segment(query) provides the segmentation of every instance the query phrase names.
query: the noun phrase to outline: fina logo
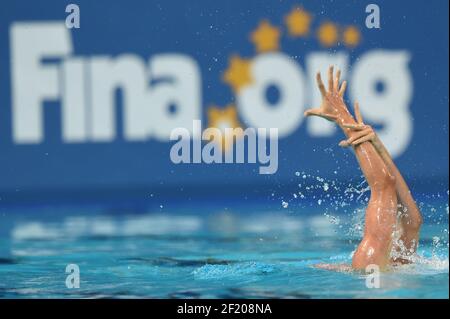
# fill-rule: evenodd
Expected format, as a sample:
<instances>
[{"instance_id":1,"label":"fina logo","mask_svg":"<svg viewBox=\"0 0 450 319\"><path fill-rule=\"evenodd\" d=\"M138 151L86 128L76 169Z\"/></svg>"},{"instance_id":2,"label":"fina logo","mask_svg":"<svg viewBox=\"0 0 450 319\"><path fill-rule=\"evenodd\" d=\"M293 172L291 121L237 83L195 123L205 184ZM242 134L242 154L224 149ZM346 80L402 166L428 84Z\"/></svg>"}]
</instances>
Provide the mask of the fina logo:
<instances>
[{"instance_id":1,"label":"fina logo","mask_svg":"<svg viewBox=\"0 0 450 319\"><path fill-rule=\"evenodd\" d=\"M58 101L61 106L62 141L66 143L82 143L113 142L117 136L115 95L118 88L123 92L123 138L130 142L153 140L169 142L172 129L185 128L192 132L192 122L202 118L202 95L200 67L193 58L184 54L166 53L153 55L146 61L136 54L126 53L116 56L100 55L87 57L75 55L70 32L63 22L16 22L10 28L13 135L13 141L18 144L42 143L44 139L44 122L43 103L49 101ZM411 56L405 50L370 50L361 55L350 65L349 53L344 50L331 53L322 51L308 53L300 58L305 65L301 65L289 55L278 50L267 50L267 37L273 27L266 21L262 21L257 30L252 33L251 39L257 47L257 55L251 59L242 59L236 55L231 58L229 68L224 73L224 80L233 88L236 104L231 111L223 108L207 110L209 118L208 126L220 127L222 114L236 112L247 127L264 128L277 128L280 139L293 134L303 122L303 113L306 107L320 104L320 93L315 88L315 75L317 71L325 72L328 65L334 65L342 70L343 78L349 80L349 100L361 100L361 109L368 121L381 126L379 134L395 157L399 155L407 148L412 136L412 118L409 107L412 96L412 80L408 65ZM311 137L327 137L335 134L335 127L312 118L306 129ZM280 94L275 106L265 97L268 86L275 86ZM324 41L328 41L329 26L323 24ZM236 116L231 121L232 127L241 127ZM175 112L168 111L175 107ZM376 89L381 85L383 90Z\"/></svg>"}]
</instances>

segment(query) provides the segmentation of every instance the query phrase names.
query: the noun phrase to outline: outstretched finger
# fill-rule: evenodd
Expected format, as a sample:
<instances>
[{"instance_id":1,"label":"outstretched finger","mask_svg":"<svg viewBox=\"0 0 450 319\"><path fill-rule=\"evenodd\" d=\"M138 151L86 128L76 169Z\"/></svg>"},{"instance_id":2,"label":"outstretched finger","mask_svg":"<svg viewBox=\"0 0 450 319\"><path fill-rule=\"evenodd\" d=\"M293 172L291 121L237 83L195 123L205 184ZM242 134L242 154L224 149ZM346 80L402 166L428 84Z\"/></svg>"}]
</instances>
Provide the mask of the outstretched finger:
<instances>
[{"instance_id":1,"label":"outstretched finger","mask_svg":"<svg viewBox=\"0 0 450 319\"><path fill-rule=\"evenodd\" d=\"M368 141L372 141L374 139L375 135L374 133L370 133L372 134L367 135L355 140L351 143L353 145L351 146L356 146L364 142Z\"/></svg>"},{"instance_id":2,"label":"outstretched finger","mask_svg":"<svg viewBox=\"0 0 450 319\"><path fill-rule=\"evenodd\" d=\"M322 112L320 108L311 108L313 109L309 109L304 112L304 115L305 117L310 116L315 116L313 115L317 116L321 114Z\"/></svg>"},{"instance_id":3,"label":"outstretched finger","mask_svg":"<svg viewBox=\"0 0 450 319\"><path fill-rule=\"evenodd\" d=\"M340 89L338 93L342 98L344 94L347 86L347 81L343 81Z\"/></svg>"},{"instance_id":4,"label":"outstretched finger","mask_svg":"<svg viewBox=\"0 0 450 319\"><path fill-rule=\"evenodd\" d=\"M318 72L316 76L316 78L317 84L321 93L322 97L325 97L326 95L326 91L323 81L322 81L320 72Z\"/></svg>"},{"instance_id":5,"label":"outstretched finger","mask_svg":"<svg viewBox=\"0 0 450 319\"><path fill-rule=\"evenodd\" d=\"M359 105L359 104L356 100L354 104L355 115L356 117L357 123L362 124L364 124L363 121L360 110Z\"/></svg>"},{"instance_id":6,"label":"outstretched finger","mask_svg":"<svg viewBox=\"0 0 450 319\"><path fill-rule=\"evenodd\" d=\"M341 70L338 70L334 79L334 88L337 90L339 87L340 78L341 74Z\"/></svg>"},{"instance_id":7,"label":"outstretched finger","mask_svg":"<svg viewBox=\"0 0 450 319\"><path fill-rule=\"evenodd\" d=\"M332 66L330 66L328 70L328 88L329 92L332 92L333 90L333 73L334 67Z\"/></svg>"},{"instance_id":8,"label":"outstretched finger","mask_svg":"<svg viewBox=\"0 0 450 319\"><path fill-rule=\"evenodd\" d=\"M306 117L309 116L319 116L324 118L330 121L334 121L337 120L337 116L323 112L320 108L316 108L314 109L310 109L304 112L304 116Z\"/></svg>"},{"instance_id":9,"label":"outstretched finger","mask_svg":"<svg viewBox=\"0 0 450 319\"><path fill-rule=\"evenodd\" d=\"M353 130L360 131L366 128L367 128L365 124L342 124L343 127L352 129Z\"/></svg>"},{"instance_id":10,"label":"outstretched finger","mask_svg":"<svg viewBox=\"0 0 450 319\"><path fill-rule=\"evenodd\" d=\"M357 132L352 136L345 141L347 145L348 144L352 144L353 146L353 142L363 137L367 136L371 134L371 131L367 130L362 130L364 131L359 131Z\"/></svg>"},{"instance_id":11,"label":"outstretched finger","mask_svg":"<svg viewBox=\"0 0 450 319\"><path fill-rule=\"evenodd\" d=\"M342 140L338 145L342 147L346 147L350 146L350 143L347 142L347 140Z\"/></svg>"}]
</instances>

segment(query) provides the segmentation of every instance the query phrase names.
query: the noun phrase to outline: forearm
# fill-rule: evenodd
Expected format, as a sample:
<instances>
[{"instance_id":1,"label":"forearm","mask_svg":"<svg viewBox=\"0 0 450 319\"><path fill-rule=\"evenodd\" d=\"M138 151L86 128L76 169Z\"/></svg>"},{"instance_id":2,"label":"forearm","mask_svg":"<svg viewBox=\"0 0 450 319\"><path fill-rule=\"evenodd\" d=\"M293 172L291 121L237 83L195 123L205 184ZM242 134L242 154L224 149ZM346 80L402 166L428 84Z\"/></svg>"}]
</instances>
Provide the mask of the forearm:
<instances>
[{"instance_id":1,"label":"forearm","mask_svg":"<svg viewBox=\"0 0 450 319\"><path fill-rule=\"evenodd\" d=\"M377 135L373 143L375 148L385 163L389 170L394 176L396 181L396 191L401 203L405 206L410 216L414 216L415 221L417 222L417 219L420 219L419 225L421 223L421 219L420 212L408 186L402 175L398 169L388 151Z\"/></svg>"},{"instance_id":2,"label":"forearm","mask_svg":"<svg viewBox=\"0 0 450 319\"><path fill-rule=\"evenodd\" d=\"M390 172L387 167L380 155L377 151L375 147L371 142L367 141L360 144L354 148L356 157L360 166L369 185L369 186L373 187L375 184L378 177L382 174L388 175ZM347 138L351 138L356 132L348 128L344 127L344 124L356 124L354 119L349 112L342 112L339 116L336 124L340 127Z\"/></svg>"},{"instance_id":3,"label":"forearm","mask_svg":"<svg viewBox=\"0 0 450 319\"><path fill-rule=\"evenodd\" d=\"M358 144L354 147L356 155L359 156L357 151L360 147L367 148L366 144L372 144L386 166L390 174L394 176L396 181L396 191L400 201L407 209L411 211L411 215L420 217L420 213L416 204L412 196L409 188L400 172L393 161L388 151L376 134L372 133L374 138L370 139L371 142L365 142ZM356 125L355 121L349 112L342 112L339 118L336 122L344 132L348 139L352 139L352 135L356 135L355 138L359 137L357 132L348 128L349 125ZM359 113L359 109L355 108L355 112Z\"/></svg>"}]
</instances>

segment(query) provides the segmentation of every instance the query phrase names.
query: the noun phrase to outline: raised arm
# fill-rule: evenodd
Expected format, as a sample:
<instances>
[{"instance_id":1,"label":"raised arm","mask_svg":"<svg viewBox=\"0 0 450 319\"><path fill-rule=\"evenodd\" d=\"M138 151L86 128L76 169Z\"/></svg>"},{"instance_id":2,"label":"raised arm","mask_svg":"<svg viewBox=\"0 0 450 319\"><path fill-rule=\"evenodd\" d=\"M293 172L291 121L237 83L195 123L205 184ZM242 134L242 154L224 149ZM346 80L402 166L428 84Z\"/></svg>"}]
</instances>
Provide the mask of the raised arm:
<instances>
[{"instance_id":1,"label":"raised arm","mask_svg":"<svg viewBox=\"0 0 450 319\"><path fill-rule=\"evenodd\" d=\"M388 151L371 126L364 123L360 112L358 103L355 103L355 115L357 120L357 124L349 123L343 124L343 127L353 130L355 134L346 140L342 141L339 145L345 147L351 146L355 147L360 144L368 141L372 143L392 174L395 176L397 197L398 196L401 207L401 221L403 229L403 233L402 240L409 253L414 253L417 247L420 229L422 222L422 217L419 209L404 178L398 169Z\"/></svg>"},{"instance_id":2,"label":"raised arm","mask_svg":"<svg viewBox=\"0 0 450 319\"><path fill-rule=\"evenodd\" d=\"M343 97L346 87L346 81L343 81L339 88L340 76L340 71L338 70L334 78L334 70L331 65L328 72L328 91L322 81L320 73L316 75L317 84L322 96L322 104L317 108L310 109L305 112L305 116L318 116L335 123L340 126L347 138L354 139L361 133L346 126L358 124L349 111L343 99ZM380 175L382 174L391 175L380 157L380 161L372 159L380 156L370 141L359 143L357 148L355 148L355 154L363 172L369 184L377 188L376 182L377 178L376 174ZM377 164L378 169L374 170L371 164Z\"/></svg>"},{"instance_id":3,"label":"raised arm","mask_svg":"<svg viewBox=\"0 0 450 319\"><path fill-rule=\"evenodd\" d=\"M370 141L365 141L355 147L355 155L370 187L371 191L370 199L366 211L366 219L363 239L353 255L352 262L353 269L365 269L368 265L375 264L384 270L390 264L393 236L396 231L397 207L398 202L395 187L395 178L390 172L380 155ZM318 85L323 97L321 106L304 112L306 116L313 115L319 116L338 124L349 139L354 138L359 132L343 126L357 123L348 110L343 100L343 95L345 88L345 82L338 88L340 72L333 79L333 67L329 68L328 92L326 90L318 73L317 79Z\"/></svg>"}]
</instances>

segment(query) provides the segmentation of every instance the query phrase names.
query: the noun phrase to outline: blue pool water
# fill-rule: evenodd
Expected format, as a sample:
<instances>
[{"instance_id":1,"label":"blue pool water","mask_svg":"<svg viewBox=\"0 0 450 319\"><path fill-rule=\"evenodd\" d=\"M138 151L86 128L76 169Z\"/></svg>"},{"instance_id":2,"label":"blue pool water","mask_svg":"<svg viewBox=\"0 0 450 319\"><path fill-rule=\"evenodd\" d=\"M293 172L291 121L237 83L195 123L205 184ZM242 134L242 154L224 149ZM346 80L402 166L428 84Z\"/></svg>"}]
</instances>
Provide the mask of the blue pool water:
<instances>
[{"instance_id":1,"label":"blue pool water","mask_svg":"<svg viewBox=\"0 0 450 319\"><path fill-rule=\"evenodd\" d=\"M362 211L355 207L351 209L354 213L348 215L325 213L313 205L307 211L300 207L269 211L255 205L239 209L216 209L209 207L193 210L180 209L170 212L160 209L155 212L135 214L110 214L73 207L69 210L51 208L37 214L21 214L20 210L2 215L0 258L0 298L49 298L53 297L82 298L116 298L139 297L162 298L449 298L448 247L448 198L421 205L427 222L423 227L417 264L403 266L381 276L381 288L372 290L366 287L366 277L360 274L341 273L313 268L317 263L348 263L361 235ZM66 276L65 269L68 264L78 264L80 271L80 288L68 289L65 284Z\"/></svg>"}]
</instances>

